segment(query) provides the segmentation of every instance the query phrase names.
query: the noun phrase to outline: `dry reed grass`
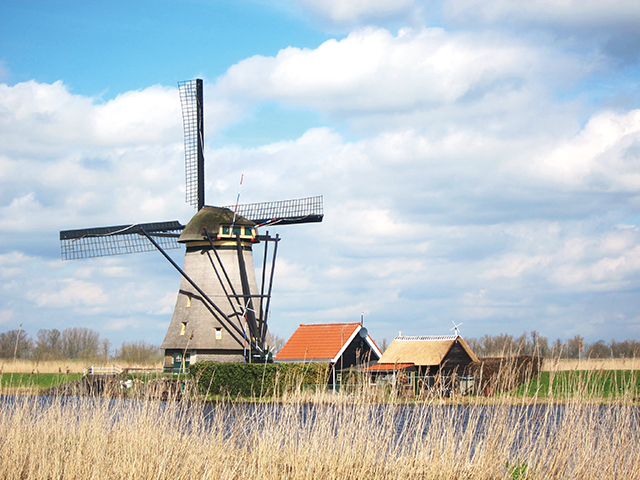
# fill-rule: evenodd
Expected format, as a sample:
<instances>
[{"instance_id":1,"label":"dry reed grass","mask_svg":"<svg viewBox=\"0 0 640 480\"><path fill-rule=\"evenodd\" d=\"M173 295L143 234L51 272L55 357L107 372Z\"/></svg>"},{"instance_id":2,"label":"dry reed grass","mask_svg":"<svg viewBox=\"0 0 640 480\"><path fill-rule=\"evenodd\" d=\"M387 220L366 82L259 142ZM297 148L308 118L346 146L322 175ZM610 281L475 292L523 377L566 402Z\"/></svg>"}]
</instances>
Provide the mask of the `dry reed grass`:
<instances>
[{"instance_id":1,"label":"dry reed grass","mask_svg":"<svg viewBox=\"0 0 640 480\"><path fill-rule=\"evenodd\" d=\"M85 366L93 364L99 365L105 363L100 361L94 362L86 360L58 360L44 361L24 360L0 359L0 372L6 373L82 373ZM117 362L116 361L106 363L116 363L123 367L134 367L138 365ZM162 363L157 363L149 366L158 368L162 368Z\"/></svg>"},{"instance_id":2,"label":"dry reed grass","mask_svg":"<svg viewBox=\"0 0 640 480\"><path fill-rule=\"evenodd\" d=\"M279 400L250 403L232 402L226 399L213 404L190 400L169 402L81 397L0 397L0 477L8 479L172 479L258 480L301 479L549 479L580 478L599 479L640 478L640 445L634 441L640 434L640 410L633 403L633 389L601 406L593 403L593 395L580 390L569 398L557 392L544 400L548 405L529 405L537 399L518 398L496 385L499 395L493 398L467 397L464 405L451 404L452 398L428 397L420 401L405 399L399 390L380 396L380 390L363 381L362 388L348 394L314 393L296 388ZM498 378L519 375L519 371L498 374Z\"/></svg>"},{"instance_id":3,"label":"dry reed grass","mask_svg":"<svg viewBox=\"0 0 640 480\"><path fill-rule=\"evenodd\" d=\"M581 370L589 371L612 370L640 370L640 359L634 358L608 358L606 359L584 359L580 360L564 359L545 359L542 364L541 371L558 371Z\"/></svg>"},{"instance_id":4,"label":"dry reed grass","mask_svg":"<svg viewBox=\"0 0 640 480\"><path fill-rule=\"evenodd\" d=\"M61 397L44 400L37 397L5 398L0 405L0 423L4 426L0 438L0 476L7 479L150 479L366 479L502 479L517 478L540 479L569 478L607 479L640 477L640 446L630 439L638 437L638 409L617 404L602 408L577 402L560 407L492 406L443 406L427 402L417 406L376 404L358 396L329 404L307 404L292 395L285 403L249 404L222 402L210 405L204 403L135 401Z\"/></svg>"}]
</instances>

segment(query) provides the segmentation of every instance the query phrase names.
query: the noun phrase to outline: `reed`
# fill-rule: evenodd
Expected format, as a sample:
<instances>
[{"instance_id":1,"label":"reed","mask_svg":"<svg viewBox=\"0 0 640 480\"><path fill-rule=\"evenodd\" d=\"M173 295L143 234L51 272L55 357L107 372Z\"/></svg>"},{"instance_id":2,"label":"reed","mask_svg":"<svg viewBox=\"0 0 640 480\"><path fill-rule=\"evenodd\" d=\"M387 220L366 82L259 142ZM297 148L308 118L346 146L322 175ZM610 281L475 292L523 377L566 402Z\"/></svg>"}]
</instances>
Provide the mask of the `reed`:
<instances>
[{"instance_id":1,"label":"reed","mask_svg":"<svg viewBox=\"0 0 640 480\"><path fill-rule=\"evenodd\" d=\"M436 398L408 403L399 394L381 403L367 384L361 390L347 395L293 391L277 402L243 403L224 399L214 404L191 400L167 402L81 397L3 397L0 403L0 477L8 479L89 479L278 479L544 479L567 478L611 479L640 477L640 446L634 440L640 433L638 408L620 400L605 406L592 404L592 398L578 392L569 399L550 396L547 405L514 404L505 392L496 405L486 405L485 398L471 398L466 405L443 404L445 399Z\"/></svg>"},{"instance_id":2,"label":"reed","mask_svg":"<svg viewBox=\"0 0 640 480\"><path fill-rule=\"evenodd\" d=\"M69 373L71 374L83 372L84 367L93 363L98 365L104 363L103 361L76 360L51 360L47 361L25 360L0 359L0 373ZM126 363L119 363L122 367L136 367L137 365ZM158 368L162 368L161 362L150 365L144 365ZM118 363L116 360L105 363Z\"/></svg>"},{"instance_id":3,"label":"reed","mask_svg":"<svg viewBox=\"0 0 640 480\"><path fill-rule=\"evenodd\" d=\"M595 359L560 359L556 358L552 359L543 359L542 368L543 371L557 371L580 370L596 371L605 370L640 370L640 358L617 358Z\"/></svg>"}]
</instances>

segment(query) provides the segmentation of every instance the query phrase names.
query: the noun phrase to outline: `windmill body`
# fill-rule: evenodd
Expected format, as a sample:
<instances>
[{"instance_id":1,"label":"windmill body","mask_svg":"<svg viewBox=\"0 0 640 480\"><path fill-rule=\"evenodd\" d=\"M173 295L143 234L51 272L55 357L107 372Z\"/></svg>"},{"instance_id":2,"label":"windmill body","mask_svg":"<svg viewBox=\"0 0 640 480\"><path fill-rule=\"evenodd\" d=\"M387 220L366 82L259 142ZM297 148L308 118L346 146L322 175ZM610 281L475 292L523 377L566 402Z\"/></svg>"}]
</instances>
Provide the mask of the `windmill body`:
<instances>
[{"instance_id":1,"label":"windmill body","mask_svg":"<svg viewBox=\"0 0 640 480\"><path fill-rule=\"evenodd\" d=\"M183 277L177 296L175 309L163 343L165 372L181 372L191 363L201 360L232 362L269 361L272 342L267 325L279 235L259 234L258 227L318 222L323 220L322 196L299 199L222 207L206 206L204 202L204 151L203 92L202 79L179 83L185 137L186 189L187 201L197 208L197 212L186 226L177 221L124 225L60 231L62 259L77 259L158 250ZM264 244L260 279L256 278L252 246L258 243ZM186 246L184 268L178 266L164 250Z\"/></svg>"},{"instance_id":2,"label":"windmill body","mask_svg":"<svg viewBox=\"0 0 640 480\"><path fill-rule=\"evenodd\" d=\"M257 241L255 223L237 215L233 221L233 213L230 209L204 206L185 228L177 241L186 245L186 251L183 272L222 310L224 316L218 313L186 278L182 279L172 319L161 347L164 352L164 365L166 369L176 369L201 360L228 362L242 362L250 358L247 353L251 344L260 344L264 332L265 340L264 348L268 350L273 345L266 324L263 320L264 296L258 288L255 273L252 247ZM215 235L210 242L200 234L205 229ZM225 315L230 322L224 321Z\"/></svg>"}]
</instances>

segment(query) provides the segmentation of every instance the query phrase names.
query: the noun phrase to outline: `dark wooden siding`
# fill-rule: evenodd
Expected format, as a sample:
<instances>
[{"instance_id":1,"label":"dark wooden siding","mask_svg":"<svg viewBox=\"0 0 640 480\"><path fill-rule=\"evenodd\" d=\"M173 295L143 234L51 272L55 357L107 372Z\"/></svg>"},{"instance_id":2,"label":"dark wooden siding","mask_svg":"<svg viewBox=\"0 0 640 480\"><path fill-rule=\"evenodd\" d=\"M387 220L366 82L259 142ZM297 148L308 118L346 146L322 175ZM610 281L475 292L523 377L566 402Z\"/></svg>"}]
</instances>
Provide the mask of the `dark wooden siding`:
<instances>
[{"instance_id":1,"label":"dark wooden siding","mask_svg":"<svg viewBox=\"0 0 640 480\"><path fill-rule=\"evenodd\" d=\"M377 360L377 356L372 351L368 343L358 335L357 335L348 346L343 353L342 358L338 360L336 367L338 371L347 369L353 366L361 365L370 361L371 360Z\"/></svg>"},{"instance_id":2,"label":"dark wooden siding","mask_svg":"<svg viewBox=\"0 0 640 480\"><path fill-rule=\"evenodd\" d=\"M472 363L472 359L457 340L447 354L440 365L424 366L420 366L420 375L426 376L439 374L450 375L455 372L462 376L466 370L466 367Z\"/></svg>"},{"instance_id":3,"label":"dark wooden siding","mask_svg":"<svg viewBox=\"0 0 640 480\"><path fill-rule=\"evenodd\" d=\"M441 372L446 375L456 371L461 375L467 366L472 362L471 358L457 340L450 350L442 363Z\"/></svg>"}]
</instances>

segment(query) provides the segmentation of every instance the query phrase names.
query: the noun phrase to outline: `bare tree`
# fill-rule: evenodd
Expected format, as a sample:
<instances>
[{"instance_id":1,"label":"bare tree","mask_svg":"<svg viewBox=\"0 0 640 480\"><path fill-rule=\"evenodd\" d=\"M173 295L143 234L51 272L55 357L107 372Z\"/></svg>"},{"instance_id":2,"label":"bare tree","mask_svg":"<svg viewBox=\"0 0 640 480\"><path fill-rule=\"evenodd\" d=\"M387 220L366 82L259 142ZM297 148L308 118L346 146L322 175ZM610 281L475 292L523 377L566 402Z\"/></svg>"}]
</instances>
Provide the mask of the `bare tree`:
<instances>
[{"instance_id":1,"label":"bare tree","mask_svg":"<svg viewBox=\"0 0 640 480\"><path fill-rule=\"evenodd\" d=\"M277 354L284 345L286 342L286 340L282 338L277 335L273 335L274 348L273 355Z\"/></svg>"},{"instance_id":2,"label":"bare tree","mask_svg":"<svg viewBox=\"0 0 640 480\"><path fill-rule=\"evenodd\" d=\"M33 356L37 361L54 360L62 358L62 351L61 332L56 329L49 330L45 329L40 329L37 334L36 343Z\"/></svg>"},{"instance_id":3,"label":"bare tree","mask_svg":"<svg viewBox=\"0 0 640 480\"><path fill-rule=\"evenodd\" d=\"M21 359L25 359L31 356L33 348L33 342L25 331L20 329L16 329L0 334L0 358L5 358L9 359L14 358Z\"/></svg>"},{"instance_id":4,"label":"bare tree","mask_svg":"<svg viewBox=\"0 0 640 480\"><path fill-rule=\"evenodd\" d=\"M61 335L61 348L64 358L73 359L93 359L98 357L100 341L100 337L99 333L85 327L72 327L64 330Z\"/></svg>"},{"instance_id":5,"label":"bare tree","mask_svg":"<svg viewBox=\"0 0 640 480\"><path fill-rule=\"evenodd\" d=\"M100 358L104 359L104 361L108 361L110 356L111 342L109 339L105 338L100 341L99 354Z\"/></svg>"},{"instance_id":6,"label":"bare tree","mask_svg":"<svg viewBox=\"0 0 640 480\"><path fill-rule=\"evenodd\" d=\"M149 344L144 341L139 341L135 342L123 342L120 349L117 349L114 358L121 361L133 364L149 364L157 362L162 359L160 348L156 345Z\"/></svg>"},{"instance_id":7,"label":"bare tree","mask_svg":"<svg viewBox=\"0 0 640 480\"><path fill-rule=\"evenodd\" d=\"M585 348L585 358L606 358L611 357L611 350L604 340L600 340Z\"/></svg>"},{"instance_id":8,"label":"bare tree","mask_svg":"<svg viewBox=\"0 0 640 480\"><path fill-rule=\"evenodd\" d=\"M567 352L568 358L573 359L577 359L581 358L581 353L583 346L584 341L584 337L580 336L581 335L577 335L567 341Z\"/></svg>"},{"instance_id":9,"label":"bare tree","mask_svg":"<svg viewBox=\"0 0 640 480\"><path fill-rule=\"evenodd\" d=\"M637 358L640 354L640 343L636 340L627 340L620 342L614 341L616 340L611 340L610 345L610 349L613 357L618 358Z\"/></svg>"}]
</instances>

